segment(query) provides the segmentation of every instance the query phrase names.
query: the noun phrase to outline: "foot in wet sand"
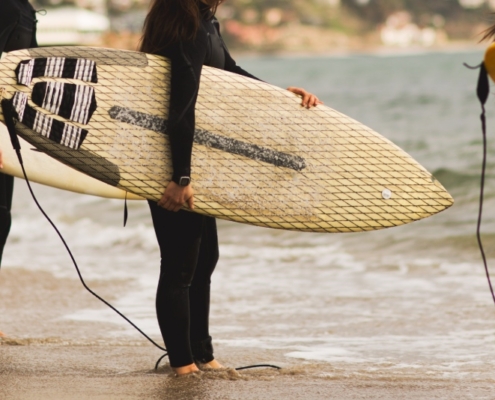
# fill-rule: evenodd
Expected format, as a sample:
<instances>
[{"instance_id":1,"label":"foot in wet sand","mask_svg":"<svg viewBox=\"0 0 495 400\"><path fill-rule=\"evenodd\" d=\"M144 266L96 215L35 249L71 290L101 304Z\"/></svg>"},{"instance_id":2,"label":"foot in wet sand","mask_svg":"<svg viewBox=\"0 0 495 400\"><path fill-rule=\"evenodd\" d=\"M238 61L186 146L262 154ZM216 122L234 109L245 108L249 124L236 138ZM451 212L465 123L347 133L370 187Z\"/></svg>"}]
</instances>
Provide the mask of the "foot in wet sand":
<instances>
[{"instance_id":1,"label":"foot in wet sand","mask_svg":"<svg viewBox=\"0 0 495 400\"><path fill-rule=\"evenodd\" d=\"M176 376L179 377L184 376L201 373L201 372L196 365L195 363L188 365L176 368L173 368L174 371Z\"/></svg>"},{"instance_id":2,"label":"foot in wet sand","mask_svg":"<svg viewBox=\"0 0 495 400\"><path fill-rule=\"evenodd\" d=\"M215 359L207 363L203 363L199 364L200 369L208 370L211 369L226 369L226 367L225 367L216 360Z\"/></svg>"},{"instance_id":3,"label":"foot in wet sand","mask_svg":"<svg viewBox=\"0 0 495 400\"><path fill-rule=\"evenodd\" d=\"M229 379L233 380L241 378L241 374L235 369L230 367L225 367L216 360L213 360L208 363L202 363L198 364L199 369L207 374L215 374L213 375L225 379Z\"/></svg>"}]
</instances>

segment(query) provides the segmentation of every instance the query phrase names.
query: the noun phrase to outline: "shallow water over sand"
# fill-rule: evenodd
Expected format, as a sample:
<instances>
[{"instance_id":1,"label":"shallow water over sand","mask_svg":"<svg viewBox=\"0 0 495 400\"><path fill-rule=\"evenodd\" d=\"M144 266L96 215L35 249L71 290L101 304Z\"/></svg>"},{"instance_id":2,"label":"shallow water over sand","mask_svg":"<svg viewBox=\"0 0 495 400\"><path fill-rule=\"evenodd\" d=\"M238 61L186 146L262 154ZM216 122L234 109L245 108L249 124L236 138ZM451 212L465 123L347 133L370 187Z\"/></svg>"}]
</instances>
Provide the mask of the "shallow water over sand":
<instances>
[{"instance_id":1,"label":"shallow water over sand","mask_svg":"<svg viewBox=\"0 0 495 400\"><path fill-rule=\"evenodd\" d=\"M384 231L359 234L317 234L285 232L220 221L221 260L213 277L212 330L218 356L238 365L267 362L290 368L299 368L320 379L378 379L392 382L402 379L440 380L462 379L492 382L495 378L492 350L495 342L494 306L490 297L474 235L476 218L481 155L480 108L474 95L477 73L464 68L461 63L479 64L482 53L450 53L400 56L368 56L291 59L264 58L239 60L239 64L264 80L283 86L298 85L318 93L326 104L363 122L400 145L435 175L455 197L457 203L444 213L416 223ZM81 196L34 186L40 201L65 236L87 281L155 339L160 340L154 309L155 286L158 274L159 256L146 203L131 202L128 227L122 228L123 202ZM127 345L141 341L140 336L114 313L92 300L71 303L71 296L88 296L76 282L77 276L62 245L34 205L22 181L17 180L13 226L2 268L28 274L48 273L60 302L66 304L56 313L35 309L36 301L25 307L15 300L16 292L1 284L0 293L9 293L15 306L24 309L22 324L13 317L0 322L0 329L20 340L30 339ZM486 250L492 264L495 260L495 163L490 159L483 229ZM45 313L45 326L29 328L30 313ZM494 99L489 99L489 133L495 129ZM72 327L90 326L94 329L53 329L66 324ZM495 154L495 141L489 137L489 156Z\"/></svg>"}]
</instances>

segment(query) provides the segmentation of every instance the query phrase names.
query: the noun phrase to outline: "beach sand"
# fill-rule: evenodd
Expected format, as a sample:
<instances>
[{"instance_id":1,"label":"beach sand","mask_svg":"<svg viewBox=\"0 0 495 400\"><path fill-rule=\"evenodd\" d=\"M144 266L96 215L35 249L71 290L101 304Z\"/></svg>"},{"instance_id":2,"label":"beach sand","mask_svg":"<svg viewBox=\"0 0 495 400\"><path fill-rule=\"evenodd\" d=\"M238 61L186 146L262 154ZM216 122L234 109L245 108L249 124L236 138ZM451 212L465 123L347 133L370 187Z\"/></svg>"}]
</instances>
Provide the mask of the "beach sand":
<instances>
[{"instance_id":1,"label":"beach sand","mask_svg":"<svg viewBox=\"0 0 495 400\"><path fill-rule=\"evenodd\" d=\"M307 373L263 371L242 373L237 379L229 374L206 373L200 378L175 378L170 376L168 367L155 374L150 368L154 360L153 352L143 347L54 345L31 345L27 346L2 346L0 354L0 398L5 400L16 399L30 400L77 399L199 399L395 399L488 399L493 392L491 385L481 382L423 381L363 381L355 378L331 380L316 379Z\"/></svg>"},{"instance_id":2,"label":"beach sand","mask_svg":"<svg viewBox=\"0 0 495 400\"><path fill-rule=\"evenodd\" d=\"M78 281L57 278L48 273L4 268L0 275L0 321L5 337L0 338L0 400L126 399L341 399L493 399L495 390L491 381L435 377L426 379L419 374L398 378L379 368L374 378L367 375L346 376L330 365L299 361L285 357L278 350L269 356L285 368L279 370L267 368L237 372L232 370L205 373L199 377L175 378L165 361L156 372L153 367L161 352L139 336L109 340L107 330L115 328L103 323L70 320L63 316L86 307L103 307L83 289ZM231 366L245 365L267 358L267 350L227 347L219 345L217 351L223 364ZM92 287L112 301L112 295L124 290L127 282L92 283Z\"/></svg>"}]
</instances>

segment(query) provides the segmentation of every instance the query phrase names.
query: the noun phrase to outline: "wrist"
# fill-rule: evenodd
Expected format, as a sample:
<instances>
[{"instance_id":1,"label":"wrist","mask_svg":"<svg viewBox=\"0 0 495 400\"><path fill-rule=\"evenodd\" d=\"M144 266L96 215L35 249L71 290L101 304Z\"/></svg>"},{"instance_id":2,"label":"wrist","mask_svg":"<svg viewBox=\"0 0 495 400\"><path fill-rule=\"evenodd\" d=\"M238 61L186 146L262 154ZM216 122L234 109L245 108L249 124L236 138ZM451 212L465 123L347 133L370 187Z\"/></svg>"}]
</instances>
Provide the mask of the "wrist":
<instances>
[{"instance_id":1,"label":"wrist","mask_svg":"<svg viewBox=\"0 0 495 400\"><path fill-rule=\"evenodd\" d=\"M185 175L177 176L174 175L171 180L179 186L184 187L189 185L191 181L191 179L189 175Z\"/></svg>"}]
</instances>

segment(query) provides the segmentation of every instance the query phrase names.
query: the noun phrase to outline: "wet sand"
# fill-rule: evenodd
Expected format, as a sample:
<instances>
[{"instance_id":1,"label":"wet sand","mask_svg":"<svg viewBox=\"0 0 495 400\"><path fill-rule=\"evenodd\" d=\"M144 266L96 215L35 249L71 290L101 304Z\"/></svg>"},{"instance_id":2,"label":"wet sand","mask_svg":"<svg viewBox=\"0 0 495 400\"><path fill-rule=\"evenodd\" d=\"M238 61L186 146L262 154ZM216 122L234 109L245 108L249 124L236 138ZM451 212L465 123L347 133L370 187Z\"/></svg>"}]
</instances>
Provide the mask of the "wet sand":
<instances>
[{"instance_id":1,"label":"wet sand","mask_svg":"<svg viewBox=\"0 0 495 400\"><path fill-rule=\"evenodd\" d=\"M48 273L4 268L0 274L0 328L7 336L0 338L0 400L109 399L309 399L493 399L495 395L494 382L490 380L459 379L413 375L401 377L387 373L386 368L378 366L375 375L356 374L348 376L330 365L299 361L284 356L284 352L217 346L217 353L225 365L236 366L266 361L268 353L269 360L284 367L281 371L267 368L242 371L238 374L232 370L204 373L201 377L175 378L166 363L155 372L154 365L161 352L139 336L115 340L108 337L108 329L115 330L115 324L91 323L66 319L64 315L86 307L103 307L84 290L77 280L59 279ZM91 282L91 286L110 300L131 283L123 281L108 283Z\"/></svg>"},{"instance_id":2,"label":"wet sand","mask_svg":"<svg viewBox=\"0 0 495 400\"><path fill-rule=\"evenodd\" d=\"M5 400L18 399L28 400L79 399L236 399L410 399L493 399L493 382L470 382L445 380L409 381L369 380L352 377L345 379L323 379L312 376L312 368L300 369L290 368L284 371L264 370L242 372L238 377L230 373L206 373L199 378L173 378L168 367L162 367L157 373L152 370L156 355L151 347L54 345L33 344L25 346L0 345L0 398Z\"/></svg>"}]
</instances>

